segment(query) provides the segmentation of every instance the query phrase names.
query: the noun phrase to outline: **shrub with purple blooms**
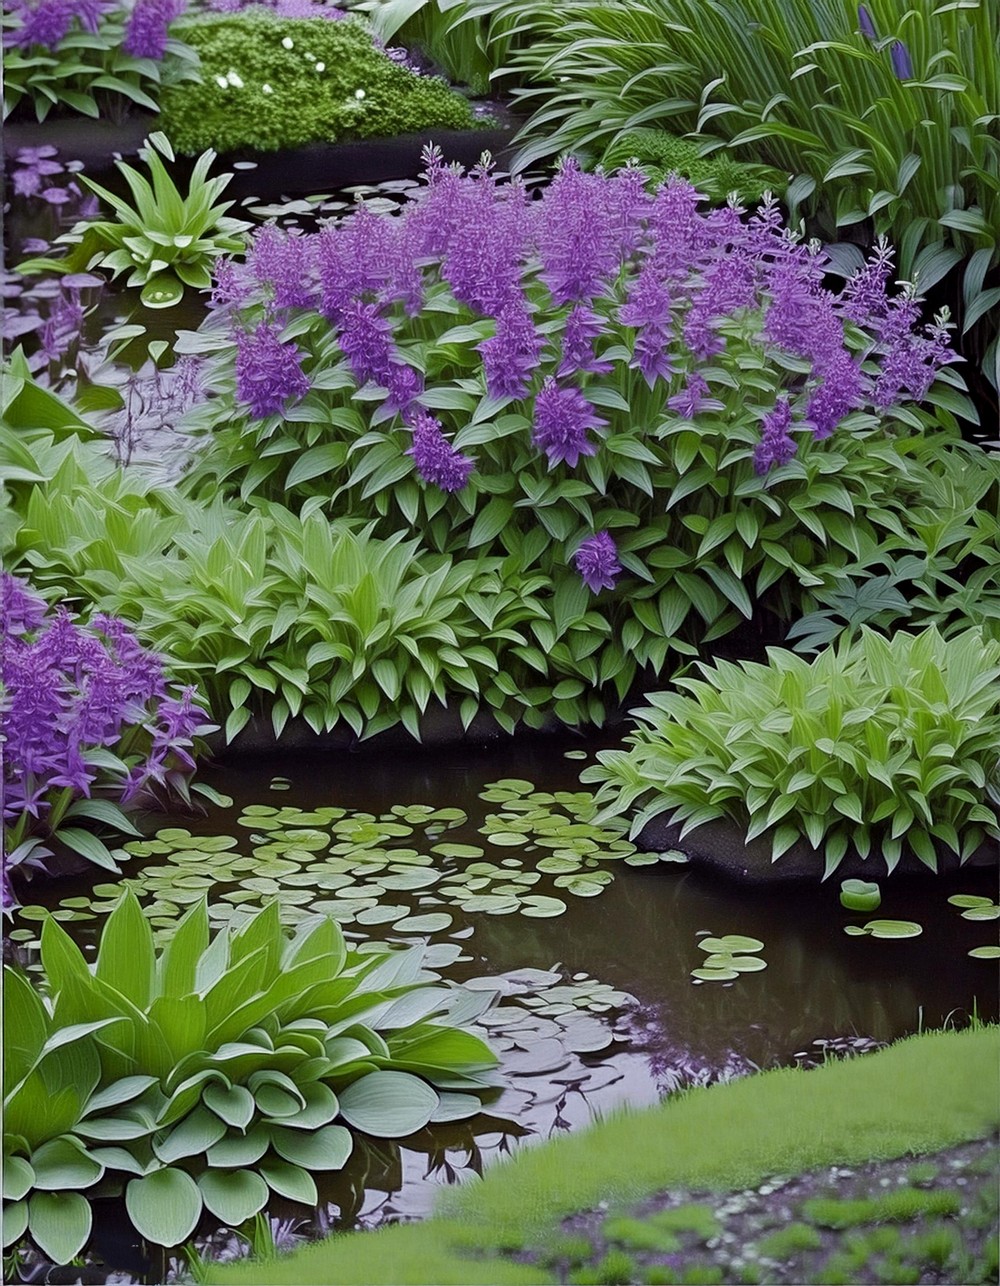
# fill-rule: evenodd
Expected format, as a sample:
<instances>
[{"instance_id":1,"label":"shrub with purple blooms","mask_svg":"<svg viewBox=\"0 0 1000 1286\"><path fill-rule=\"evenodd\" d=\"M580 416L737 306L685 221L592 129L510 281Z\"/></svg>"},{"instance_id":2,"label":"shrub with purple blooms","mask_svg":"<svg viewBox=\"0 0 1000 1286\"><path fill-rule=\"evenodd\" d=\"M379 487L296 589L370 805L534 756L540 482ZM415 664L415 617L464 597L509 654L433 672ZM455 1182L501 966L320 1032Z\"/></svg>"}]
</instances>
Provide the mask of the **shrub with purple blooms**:
<instances>
[{"instance_id":1,"label":"shrub with purple blooms","mask_svg":"<svg viewBox=\"0 0 1000 1286\"><path fill-rule=\"evenodd\" d=\"M3 22L4 82L4 117L30 109L40 122L51 113L92 116L125 111L132 104L156 112L159 87L196 77L197 57L190 45L171 33L171 26L186 6L186 0L138 0L126 7L118 0L5 0Z\"/></svg>"},{"instance_id":2,"label":"shrub with purple blooms","mask_svg":"<svg viewBox=\"0 0 1000 1286\"><path fill-rule=\"evenodd\" d=\"M194 769L193 738L209 729L204 711L193 701L193 687L171 696L161 660L143 648L125 622L100 613L86 626L74 622L64 607L53 613L25 582L3 572L0 576L0 706L2 712L3 816L6 837L2 903L10 903L9 869L23 863L36 866L53 853L53 845L65 847L106 868L117 871L114 855L87 824L97 822L136 834L121 809L162 796L188 797L188 780Z\"/></svg>"},{"instance_id":3,"label":"shrub with purple blooms","mask_svg":"<svg viewBox=\"0 0 1000 1286\"><path fill-rule=\"evenodd\" d=\"M607 650L590 656L585 678L629 687L637 666L662 667L668 648L691 654L765 605L787 621L810 604L809 589L836 578L848 560L902 522L919 486L907 462L906 439L935 427L942 442L957 434L952 409L962 405L944 316L926 324L911 290L892 286L892 254L887 245L837 293L827 288L825 254L783 228L778 207L702 209L696 189L676 178L651 194L639 169L588 175L568 161L536 201L520 182L499 183L486 163L464 176L431 152L420 194L398 215L378 215L366 207L312 235L259 229L244 263L224 262L218 269L214 311L188 347L214 351L207 379L214 395L189 420L207 439L185 484L190 494L238 493L378 520L377 534L415 533L432 552L503 555L524 573L541 572L554 586L582 578L609 624ZM529 664L543 670L562 634L560 624L539 634Z\"/></svg>"}]
</instances>

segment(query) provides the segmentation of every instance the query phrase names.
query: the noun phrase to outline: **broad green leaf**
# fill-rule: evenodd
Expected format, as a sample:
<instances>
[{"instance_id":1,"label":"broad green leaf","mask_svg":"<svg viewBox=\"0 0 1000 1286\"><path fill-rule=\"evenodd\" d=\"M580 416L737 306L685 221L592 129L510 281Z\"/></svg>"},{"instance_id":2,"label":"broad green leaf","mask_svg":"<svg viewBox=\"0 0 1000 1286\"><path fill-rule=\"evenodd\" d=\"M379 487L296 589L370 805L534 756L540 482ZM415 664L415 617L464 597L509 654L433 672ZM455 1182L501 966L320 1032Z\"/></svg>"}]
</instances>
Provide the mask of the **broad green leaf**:
<instances>
[{"instance_id":1,"label":"broad green leaf","mask_svg":"<svg viewBox=\"0 0 1000 1286\"><path fill-rule=\"evenodd\" d=\"M245 1086L235 1085L228 1089L218 1084L212 1084L205 1089L202 1102L228 1125L242 1130L248 1126L253 1118L255 1111L254 1097Z\"/></svg>"},{"instance_id":2,"label":"broad green leaf","mask_svg":"<svg viewBox=\"0 0 1000 1286\"><path fill-rule=\"evenodd\" d=\"M34 1181L34 1172L29 1162L24 1157L5 1152L3 1163L3 1202L19 1202L32 1188Z\"/></svg>"},{"instance_id":3,"label":"broad green leaf","mask_svg":"<svg viewBox=\"0 0 1000 1286\"><path fill-rule=\"evenodd\" d=\"M339 1170L343 1168L353 1149L353 1140L349 1131L341 1126L329 1125L310 1133L278 1126L270 1126L271 1142L278 1155L288 1162L309 1170Z\"/></svg>"},{"instance_id":4,"label":"broad green leaf","mask_svg":"<svg viewBox=\"0 0 1000 1286\"><path fill-rule=\"evenodd\" d=\"M28 1230L41 1251L56 1264L67 1264L84 1248L90 1236L92 1221L91 1207L85 1197L76 1192L41 1192L35 1191L28 1202Z\"/></svg>"},{"instance_id":5,"label":"broad green leaf","mask_svg":"<svg viewBox=\"0 0 1000 1286\"><path fill-rule=\"evenodd\" d=\"M360 1078L340 1092L341 1117L356 1129L377 1138L401 1138L425 1127L439 1106L438 1094L425 1082L404 1072L379 1071Z\"/></svg>"},{"instance_id":6,"label":"broad green leaf","mask_svg":"<svg viewBox=\"0 0 1000 1286\"><path fill-rule=\"evenodd\" d=\"M159 1159L168 1165L178 1160L191 1156L199 1156L220 1140L226 1132L226 1124L205 1107L200 1105L175 1126L161 1139L154 1139L153 1148Z\"/></svg>"},{"instance_id":7,"label":"broad green leaf","mask_svg":"<svg viewBox=\"0 0 1000 1286\"><path fill-rule=\"evenodd\" d=\"M131 1180L126 1187L126 1206L129 1216L140 1235L156 1245L171 1247L184 1243L194 1230L202 1213L202 1195L197 1185L190 1175L176 1168L165 1168L144 1177Z\"/></svg>"},{"instance_id":8,"label":"broad green leaf","mask_svg":"<svg viewBox=\"0 0 1000 1286\"><path fill-rule=\"evenodd\" d=\"M58 1191L89 1187L100 1179L104 1172L104 1166L91 1157L83 1145L69 1137L64 1136L49 1141L33 1152L31 1158L31 1166L35 1173L34 1188Z\"/></svg>"},{"instance_id":9,"label":"broad green leaf","mask_svg":"<svg viewBox=\"0 0 1000 1286\"><path fill-rule=\"evenodd\" d=\"M314 1207L318 1204L318 1196L315 1182L310 1174L299 1166L281 1160L267 1160L258 1167L260 1175L275 1192L284 1197Z\"/></svg>"},{"instance_id":10,"label":"broad green leaf","mask_svg":"<svg viewBox=\"0 0 1000 1286\"><path fill-rule=\"evenodd\" d=\"M248 1170L210 1170L198 1177L198 1184L205 1207L230 1227L235 1228L262 1210L268 1202L268 1185L260 1175Z\"/></svg>"}]
</instances>

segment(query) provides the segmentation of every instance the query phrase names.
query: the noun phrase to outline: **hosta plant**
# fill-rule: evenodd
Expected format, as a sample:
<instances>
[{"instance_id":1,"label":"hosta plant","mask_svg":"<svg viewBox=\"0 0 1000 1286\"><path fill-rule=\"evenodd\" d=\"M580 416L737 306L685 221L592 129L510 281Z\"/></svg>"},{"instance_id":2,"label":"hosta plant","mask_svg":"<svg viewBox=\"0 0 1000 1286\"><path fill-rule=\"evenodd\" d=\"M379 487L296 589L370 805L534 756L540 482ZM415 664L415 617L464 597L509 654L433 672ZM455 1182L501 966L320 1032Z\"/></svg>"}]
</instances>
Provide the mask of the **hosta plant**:
<instances>
[{"instance_id":1,"label":"hosta plant","mask_svg":"<svg viewBox=\"0 0 1000 1286\"><path fill-rule=\"evenodd\" d=\"M123 1188L128 1216L142 1238L169 1247L187 1240L205 1210L232 1227L254 1217L275 1194L310 1205L318 1201L313 1172L340 1170L351 1156L354 1130L378 1138L402 1138L435 1121L460 1120L477 1114L497 1060L487 1044L463 1028L493 1000L444 983L424 966L424 948L352 950L333 919L314 915L287 938L275 903L210 937L206 901L192 905L163 951L157 951L149 924L130 889L108 919L93 966L53 918L43 925L41 955L47 993L43 998L10 969L10 991L25 1022L5 1025L5 1174L14 1182L5 1221L17 1236L25 1229L62 1263L85 1245L90 1222L70 1188L93 1185L95 1193ZM62 1210L72 1222L56 1239L49 1227ZM52 1114L38 1103L55 1092L63 1109Z\"/></svg>"},{"instance_id":2,"label":"hosta plant","mask_svg":"<svg viewBox=\"0 0 1000 1286\"><path fill-rule=\"evenodd\" d=\"M873 849L884 857L890 872L905 853L936 869L939 848L966 858L988 837L1000 840L1000 646L973 629L946 641L933 626L917 635L899 632L888 640L865 628L858 643L828 649L811 662L779 649L769 649L769 664L719 662L702 668L704 678L678 678L679 692L652 694L626 750L604 751L582 779L601 783L597 798L605 814L635 811L633 835L652 819L665 813L687 833L711 819L729 818L751 838L770 834L773 861L802 839L823 856L825 878L834 871L850 847L865 858Z\"/></svg>"},{"instance_id":3,"label":"hosta plant","mask_svg":"<svg viewBox=\"0 0 1000 1286\"><path fill-rule=\"evenodd\" d=\"M138 0L127 7L108 0L12 0L4 6L3 26L4 64L4 119L21 107L21 115L29 104L39 122L54 114L78 113L90 117L119 113L134 105L155 112L161 86L197 77L197 54L170 29L184 5L184 0Z\"/></svg>"},{"instance_id":4,"label":"hosta plant","mask_svg":"<svg viewBox=\"0 0 1000 1286\"><path fill-rule=\"evenodd\" d=\"M3 905L13 898L8 871L22 862L38 867L58 844L101 866L117 871L115 856L89 825L95 823L137 835L121 808L159 794L188 800L194 737L210 728L191 688L171 696L162 660L142 647L123 620L97 613L86 626L74 622L64 607L53 614L27 584L6 572L0 574L0 682L3 686L3 822L4 830Z\"/></svg>"},{"instance_id":5,"label":"hosta plant","mask_svg":"<svg viewBox=\"0 0 1000 1286\"><path fill-rule=\"evenodd\" d=\"M232 203L218 201L232 175L207 176L216 155L210 150L203 153L194 166L187 195L181 194L161 158L175 159L166 135L154 132L138 151L149 172L149 178L122 161L115 162L129 186L134 204L81 175L83 182L114 210L116 218L82 220L60 239L71 247L64 259L31 259L18 266L23 274L47 269L63 272L108 268L114 277L128 271L127 285L142 287L141 300L148 307L167 307L179 301L185 285L204 290L211 285L211 266L218 256L239 251L243 246L242 235L251 225L225 215Z\"/></svg>"}]
</instances>

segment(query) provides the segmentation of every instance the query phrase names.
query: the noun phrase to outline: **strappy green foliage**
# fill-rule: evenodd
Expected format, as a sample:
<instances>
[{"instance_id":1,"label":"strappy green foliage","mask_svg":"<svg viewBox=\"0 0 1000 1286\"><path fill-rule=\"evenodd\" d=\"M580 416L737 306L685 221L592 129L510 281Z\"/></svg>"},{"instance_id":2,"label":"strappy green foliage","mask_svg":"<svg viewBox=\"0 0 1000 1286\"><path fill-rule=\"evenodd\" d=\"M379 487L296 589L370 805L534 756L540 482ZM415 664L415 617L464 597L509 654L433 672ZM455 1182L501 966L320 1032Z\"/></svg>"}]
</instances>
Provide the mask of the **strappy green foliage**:
<instances>
[{"instance_id":1,"label":"strappy green foliage","mask_svg":"<svg viewBox=\"0 0 1000 1286\"><path fill-rule=\"evenodd\" d=\"M1000 839L1000 643L986 641L977 629L945 641L933 626L917 636L897 632L889 641L865 628L858 643L826 650L812 664L780 649L769 649L769 663L703 666L704 679L678 678L683 693L655 693L637 714L642 726L628 739L629 749L601 752L598 765L584 771L583 780L602 783L597 798L605 814L622 813L639 804L632 833L666 812L688 832L711 819L727 817L746 827L747 840L770 831L774 861L802 838L825 855L825 877L835 870L850 846L865 857L875 844L891 871L904 853L913 854L935 871L939 847L966 858L988 837Z\"/></svg>"},{"instance_id":2,"label":"strappy green foliage","mask_svg":"<svg viewBox=\"0 0 1000 1286\"><path fill-rule=\"evenodd\" d=\"M335 920L310 916L289 939L280 925L277 902L211 938L205 900L192 906L161 953L134 894L128 889L106 923L93 966L53 918L43 924L41 955L47 994L42 998L20 973L5 967L4 1047L4 1245L28 1232L45 1253L65 1264L90 1238L90 1206L76 1189L99 1191L124 1183L128 1217L145 1240L170 1247L187 1239L204 1209L234 1227L266 1207L272 1193L314 1206L317 1199L313 1171L340 1170L351 1156L354 1130L382 1138L406 1136L436 1119L457 1120L477 1114L497 1060L486 1044L463 1030L492 1000L443 983L424 967L424 949L349 949Z\"/></svg>"},{"instance_id":3,"label":"strappy green foliage","mask_svg":"<svg viewBox=\"0 0 1000 1286\"><path fill-rule=\"evenodd\" d=\"M607 170L619 169L635 158L653 185L659 185L674 173L688 179L710 202L725 203L730 194L735 193L743 205L756 205L767 190L782 195L789 177L781 171L765 166L739 161L729 152L720 150L704 157L697 143L663 129L637 128L621 135L604 153L602 163Z\"/></svg>"}]
</instances>

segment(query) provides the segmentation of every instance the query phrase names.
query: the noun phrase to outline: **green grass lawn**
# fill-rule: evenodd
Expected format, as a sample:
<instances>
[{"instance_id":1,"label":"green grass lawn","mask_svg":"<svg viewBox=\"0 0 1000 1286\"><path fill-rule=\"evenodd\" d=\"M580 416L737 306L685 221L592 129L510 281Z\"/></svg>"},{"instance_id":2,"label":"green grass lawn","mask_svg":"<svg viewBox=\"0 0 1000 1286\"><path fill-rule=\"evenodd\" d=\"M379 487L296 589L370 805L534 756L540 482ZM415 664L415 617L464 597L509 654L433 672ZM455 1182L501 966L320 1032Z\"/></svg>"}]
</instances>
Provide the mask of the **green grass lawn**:
<instances>
[{"instance_id":1,"label":"green grass lawn","mask_svg":"<svg viewBox=\"0 0 1000 1286\"><path fill-rule=\"evenodd\" d=\"M553 1274L539 1265L514 1262L502 1255L560 1235L558 1225L563 1218L603 1203L622 1210L656 1193L679 1189L724 1191L751 1186L773 1175L794 1175L814 1168L928 1154L990 1133L1000 1122L1000 1027L912 1036L881 1052L810 1071L783 1069L675 1096L657 1108L614 1117L591 1128L523 1151L488 1171L483 1181L444 1192L436 1217L424 1223L337 1236L276 1260L210 1267L208 1282L304 1286L312 1282L360 1286L548 1282Z\"/></svg>"}]
</instances>

